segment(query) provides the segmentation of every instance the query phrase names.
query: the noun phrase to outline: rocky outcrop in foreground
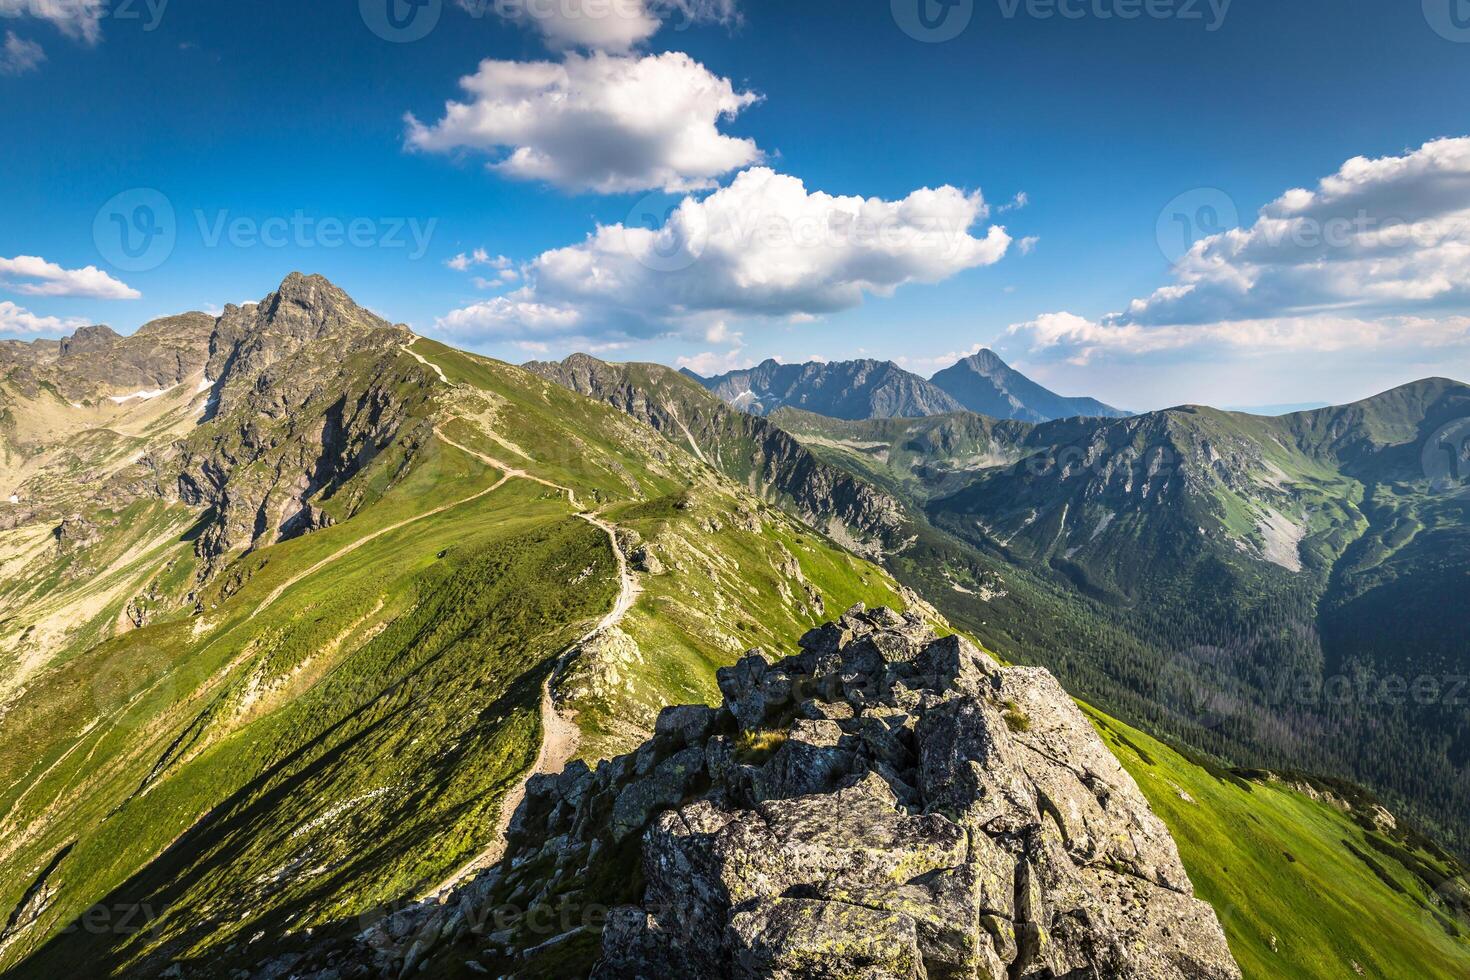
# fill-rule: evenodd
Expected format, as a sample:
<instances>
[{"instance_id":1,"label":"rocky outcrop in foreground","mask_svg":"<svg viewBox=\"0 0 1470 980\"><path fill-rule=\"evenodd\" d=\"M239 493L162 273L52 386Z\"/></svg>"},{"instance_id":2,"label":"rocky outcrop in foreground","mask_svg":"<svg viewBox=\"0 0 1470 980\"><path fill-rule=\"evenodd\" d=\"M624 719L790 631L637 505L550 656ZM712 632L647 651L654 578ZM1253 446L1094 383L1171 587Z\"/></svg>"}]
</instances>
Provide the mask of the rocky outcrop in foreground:
<instances>
[{"instance_id":1,"label":"rocky outcrop in foreground","mask_svg":"<svg viewBox=\"0 0 1470 980\"><path fill-rule=\"evenodd\" d=\"M590 972L597 978L1026 978L1232 978L1240 976L1212 909L1196 899L1169 832L1048 671L1000 667L962 638L937 638L915 617L857 608L802 638L800 653L773 664L756 652L718 674L724 705L666 708L650 742L591 771L577 762L559 776L534 779L516 816L504 862L443 902L406 909L362 932L351 954L328 957L335 975L407 975L422 965L542 974L549 955L563 976ZM535 913L553 906L589 907L619 893L637 900L549 936L557 916Z\"/></svg>"}]
</instances>

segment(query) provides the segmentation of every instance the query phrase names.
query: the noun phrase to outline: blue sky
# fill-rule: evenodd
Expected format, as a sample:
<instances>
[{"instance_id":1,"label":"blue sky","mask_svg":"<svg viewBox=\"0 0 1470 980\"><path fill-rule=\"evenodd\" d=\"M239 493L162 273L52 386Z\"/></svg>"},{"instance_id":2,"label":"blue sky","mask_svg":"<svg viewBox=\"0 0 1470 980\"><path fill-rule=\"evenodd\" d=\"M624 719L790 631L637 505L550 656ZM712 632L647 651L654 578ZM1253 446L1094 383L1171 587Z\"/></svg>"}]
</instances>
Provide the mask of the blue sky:
<instances>
[{"instance_id":1,"label":"blue sky","mask_svg":"<svg viewBox=\"0 0 1470 980\"><path fill-rule=\"evenodd\" d=\"M0 336L54 336L85 320L129 331L156 316L261 298L291 269L324 273L382 316L512 361L590 348L607 357L726 368L764 359L892 357L925 374L982 343L1052 386L1140 409L1191 401L1233 405L1345 400L1432 373L1470 379L1470 236L1459 223L1470 207L1470 132L1470 13L1463 0L1393 3L1237 0L1064 0L1069 18L1042 0L960 0L941 30L969 21L952 39L929 43L904 33L921 0L554 0L488 9L493 0L430 0L424 9L398 8L413 32L438 19L422 39L393 44L370 29L390 0L233 4L119 0L0 0L0 119L11 138L0 161ZM1369 235L1386 222L1435 223L1412 241L1272 239L1257 212L1271 204L1275 219L1297 225L1367 214ZM789 231L854 210L894 240L877 245L851 231L794 246L761 238L767 220ZM131 258L121 252L114 214L172 232L172 250ZM588 243L597 226L671 235L672 268L648 266L640 239L615 233ZM622 4L600 21L581 4ZM1184 255L1184 227L1207 240ZM1209 235L1240 222L1245 238ZM463 104L465 118L446 117L447 100ZM459 80L480 73L474 94Z\"/></svg>"}]
</instances>

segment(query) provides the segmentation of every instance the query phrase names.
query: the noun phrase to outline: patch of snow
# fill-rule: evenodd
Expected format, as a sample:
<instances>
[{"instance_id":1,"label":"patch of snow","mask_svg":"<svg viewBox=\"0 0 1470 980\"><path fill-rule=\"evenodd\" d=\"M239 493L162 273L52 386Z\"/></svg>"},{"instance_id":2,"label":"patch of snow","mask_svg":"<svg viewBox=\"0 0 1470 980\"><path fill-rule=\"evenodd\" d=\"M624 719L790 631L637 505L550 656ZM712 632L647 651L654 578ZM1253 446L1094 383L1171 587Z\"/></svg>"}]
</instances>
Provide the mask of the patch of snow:
<instances>
[{"instance_id":1,"label":"patch of snow","mask_svg":"<svg viewBox=\"0 0 1470 980\"><path fill-rule=\"evenodd\" d=\"M18 504L20 500L19 496L15 494L11 494L8 499L9 503L14 504Z\"/></svg>"},{"instance_id":2,"label":"patch of snow","mask_svg":"<svg viewBox=\"0 0 1470 980\"><path fill-rule=\"evenodd\" d=\"M118 404L123 404L129 401L136 400L150 400L163 395L177 387L177 384L168 388L146 391L139 391L128 395L120 396L108 396L111 401Z\"/></svg>"},{"instance_id":3,"label":"patch of snow","mask_svg":"<svg viewBox=\"0 0 1470 980\"><path fill-rule=\"evenodd\" d=\"M214 387L215 383L206 377L201 380L196 388L196 394L210 390Z\"/></svg>"}]
</instances>

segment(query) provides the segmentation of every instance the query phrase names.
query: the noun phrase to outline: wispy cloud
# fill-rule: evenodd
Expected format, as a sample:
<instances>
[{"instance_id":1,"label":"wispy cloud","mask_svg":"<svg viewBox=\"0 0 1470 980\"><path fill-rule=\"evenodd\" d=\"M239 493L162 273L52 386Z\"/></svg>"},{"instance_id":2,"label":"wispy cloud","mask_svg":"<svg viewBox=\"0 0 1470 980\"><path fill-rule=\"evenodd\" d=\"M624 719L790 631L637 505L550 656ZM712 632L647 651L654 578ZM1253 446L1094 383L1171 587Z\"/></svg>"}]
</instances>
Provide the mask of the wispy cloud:
<instances>
[{"instance_id":1,"label":"wispy cloud","mask_svg":"<svg viewBox=\"0 0 1470 980\"><path fill-rule=\"evenodd\" d=\"M39 316L9 301L0 301L0 335L28 335L44 333L59 333L68 332L87 325L88 321L78 318L60 318L52 316Z\"/></svg>"},{"instance_id":2,"label":"wispy cloud","mask_svg":"<svg viewBox=\"0 0 1470 980\"><path fill-rule=\"evenodd\" d=\"M0 18L17 18L28 17L48 21L68 37L89 44L99 43L101 36L101 21L108 11L107 0L0 0Z\"/></svg>"},{"instance_id":3,"label":"wispy cloud","mask_svg":"<svg viewBox=\"0 0 1470 980\"><path fill-rule=\"evenodd\" d=\"M21 38L12 31L6 31L3 45L0 49L0 75L17 76L37 69L46 59L45 52L39 43Z\"/></svg>"}]
</instances>

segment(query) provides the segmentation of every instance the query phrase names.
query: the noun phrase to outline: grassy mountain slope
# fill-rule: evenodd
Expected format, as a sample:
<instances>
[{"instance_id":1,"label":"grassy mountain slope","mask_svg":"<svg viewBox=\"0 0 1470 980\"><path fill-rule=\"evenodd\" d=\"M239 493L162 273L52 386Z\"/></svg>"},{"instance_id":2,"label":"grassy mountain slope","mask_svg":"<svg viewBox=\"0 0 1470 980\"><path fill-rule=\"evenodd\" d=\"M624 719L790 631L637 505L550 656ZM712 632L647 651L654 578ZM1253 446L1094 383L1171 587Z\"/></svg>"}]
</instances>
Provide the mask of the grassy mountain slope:
<instances>
[{"instance_id":1,"label":"grassy mountain slope","mask_svg":"<svg viewBox=\"0 0 1470 980\"><path fill-rule=\"evenodd\" d=\"M1360 482L1298 445L1287 423L1198 409L1118 423L1059 422L1037 428L967 416L904 420L839 421L783 408L771 421L789 427L813 453L913 502L944 501L933 489L952 486L988 453L1007 454L1000 468L1015 495L1036 491L1023 482L1049 477L1069 492L1054 498L1057 513L1078 501L1082 532L1043 527L1017 542L1036 550L1024 558L977 525L946 531L920 525L885 561L898 577L932 599L956 624L1011 659L1057 669L1075 693L1100 699L1157 730L1220 755L1267 756L1281 768L1353 770L1327 739L1313 744L1298 736L1274 753L1259 735L1267 722L1250 711L1248 696L1281 710L1273 680L1284 668L1275 653L1301 654L1301 631L1289 626L1301 612L1301 577L1325 578L1332 559L1373 523L1358 506ZM1233 947L1249 977L1341 977L1357 963L1367 976L1460 976L1470 967L1469 893L1460 864L1423 838L1372 824L1373 804L1351 787L1298 781L1304 792L1258 773L1248 777L1187 757L1118 721L1096 713L1099 727L1172 829L1200 894L1221 910ZM1199 633L1186 645L1170 638L1174 608L1127 590L1132 580L1121 573L1105 588L1086 590L1050 563L1090 537L1103 517L1088 510L1115 493L1119 527L1146 526L1180 498L1201 498L1176 526L1181 555L1197 558L1200 520L1210 521L1220 546L1192 572L1220 605L1183 615L1183 628ZM1261 524L1268 508L1303 521L1302 573L1293 573L1269 558ZM1112 561L1145 561L1149 554L1127 535L1111 539ZM1133 566L1152 589L1169 584L1169 567L1151 570ZM1302 669L1323 670L1321 650L1300 660ZM1420 820L1436 813L1429 805L1409 808ZM1253 598L1255 605L1232 606L1237 594ZM1224 629L1209 617L1232 616Z\"/></svg>"},{"instance_id":2,"label":"grassy mountain slope","mask_svg":"<svg viewBox=\"0 0 1470 980\"><path fill-rule=\"evenodd\" d=\"M794 408L782 408L770 414L771 421L800 440L811 451L828 462L861 474L865 479L901 497L921 502L936 496L947 496L963 488L979 473L1017 461L1028 453L1024 441L1032 426L1023 422L998 420L966 411L918 418L896 418L853 421L836 419Z\"/></svg>"},{"instance_id":3,"label":"grassy mountain slope","mask_svg":"<svg viewBox=\"0 0 1470 980\"><path fill-rule=\"evenodd\" d=\"M1470 972L1470 886L1464 867L1430 843L1398 829L1376 805L1351 790L1304 779L1286 780L1263 773L1229 772L1190 760L1174 749L1098 711L1084 707L1107 744L1137 782L1174 837L1198 895L1213 905L1247 979L1361 977L1455 978Z\"/></svg>"},{"instance_id":4,"label":"grassy mountain slope","mask_svg":"<svg viewBox=\"0 0 1470 980\"><path fill-rule=\"evenodd\" d=\"M1155 652L1099 599L1076 601L1045 568L1027 569L916 521L914 511L815 456L770 422L733 413L692 382L662 368L577 363L570 379L595 400L519 368L449 349L348 307L321 282L294 283L262 322L284 340L258 347L244 328L220 399L191 428L106 485L135 495L114 529L97 504L85 516L105 533L70 537L72 551L31 562L99 564L117 545L108 534L159 520L160 553L142 563L170 576L142 627L58 638L7 703L0 753L0 968L7 976L156 975L178 962L189 975L222 976L330 933L355 931L369 910L432 892L493 858L496 835L527 774L575 758L604 759L640 741L662 704L716 699L712 673L750 647L789 648L802 631L854 602L926 608L882 569L835 547L793 516L837 497L843 517L811 511L835 537L870 548L890 536L892 565L905 580L936 587L968 620L1066 672L1106 649L1141 671ZM1415 884L1452 871L1443 856L1404 836L1358 834L1329 804L1272 803L1274 837L1242 833L1256 796L1225 793L1237 780L1192 765L1112 722L1110 741L1128 766L1127 747L1202 804L1196 811L1153 798L1179 839L1201 893L1226 904L1284 873L1268 862L1278 842L1309 869L1324 912L1308 915L1303 883L1242 916L1230 935L1254 956L1278 928L1311 954L1297 976L1334 976L1343 959L1452 977L1460 966L1452 875L1432 887L1451 896L1435 904ZM1349 909L1386 916L1384 950L1364 958L1341 938ZM1256 878L1208 860L1228 838ZM31 592L0 615L24 619L37 601ZM51 534L45 520L6 533ZM1417 914L1434 924L1425 936L1407 924ZM939 460L943 439L914 457ZM340 328L360 347L344 358Z\"/></svg>"},{"instance_id":5,"label":"grassy mountain slope","mask_svg":"<svg viewBox=\"0 0 1470 980\"><path fill-rule=\"evenodd\" d=\"M610 364L585 355L574 355L561 362L532 362L526 369L617 408L646 423L755 494L778 501L836 541L861 554L876 555L900 542L908 531L903 504L843 470L825 464L784 431L767 420L731 409L693 380L669 368L654 364Z\"/></svg>"},{"instance_id":6,"label":"grassy mountain slope","mask_svg":"<svg viewBox=\"0 0 1470 980\"><path fill-rule=\"evenodd\" d=\"M906 581L935 599L949 616L1010 657L1029 659L1041 648L1070 688L1154 729L1225 757L1330 772L1367 781L1398 807L1464 841L1470 796L1470 723L1463 638L1452 624L1470 585L1470 498L1462 484L1432 486L1422 456L1431 437L1470 415L1470 388L1431 379L1347 406L1272 419L1192 407L1118 420L1067 419L997 438L998 424L971 417L839 423L790 412L777 418L826 461L850 468L914 504L958 551L920 531L913 548L888 560Z\"/></svg>"},{"instance_id":7,"label":"grassy mountain slope","mask_svg":"<svg viewBox=\"0 0 1470 980\"><path fill-rule=\"evenodd\" d=\"M0 907L8 911L0 938L0 965L16 976L162 970L170 960L205 963L220 975L314 926L350 928L358 911L435 889L486 853L524 773L544 759L545 723L571 724L570 753L600 758L641 738L659 705L708 693L714 670L756 644L787 645L830 610L861 600L903 606L896 584L878 569L836 548L627 416L513 367L437 346L402 331L358 360L341 357L336 340L309 340L289 356L263 350L256 391L276 398L298 355L345 367L302 392L326 425L335 405L389 405L397 419L385 443L333 470L307 500L318 516L296 534L243 526L242 546L214 553L218 569L194 582L195 598L96 645L83 637L56 649L12 702L0 742ZM292 446L310 445L305 471L351 440L309 441L248 430L227 400L169 459L226 458L234 464L216 490L281 525L302 499ZM585 643L581 637L617 603L625 560L640 587L627 613ZM218 518L218 509L161 501L198 521ZM183 464L178 472L226 472ZM176 531L172 547L193 547Z\"/></svg>"}]
</instances>

